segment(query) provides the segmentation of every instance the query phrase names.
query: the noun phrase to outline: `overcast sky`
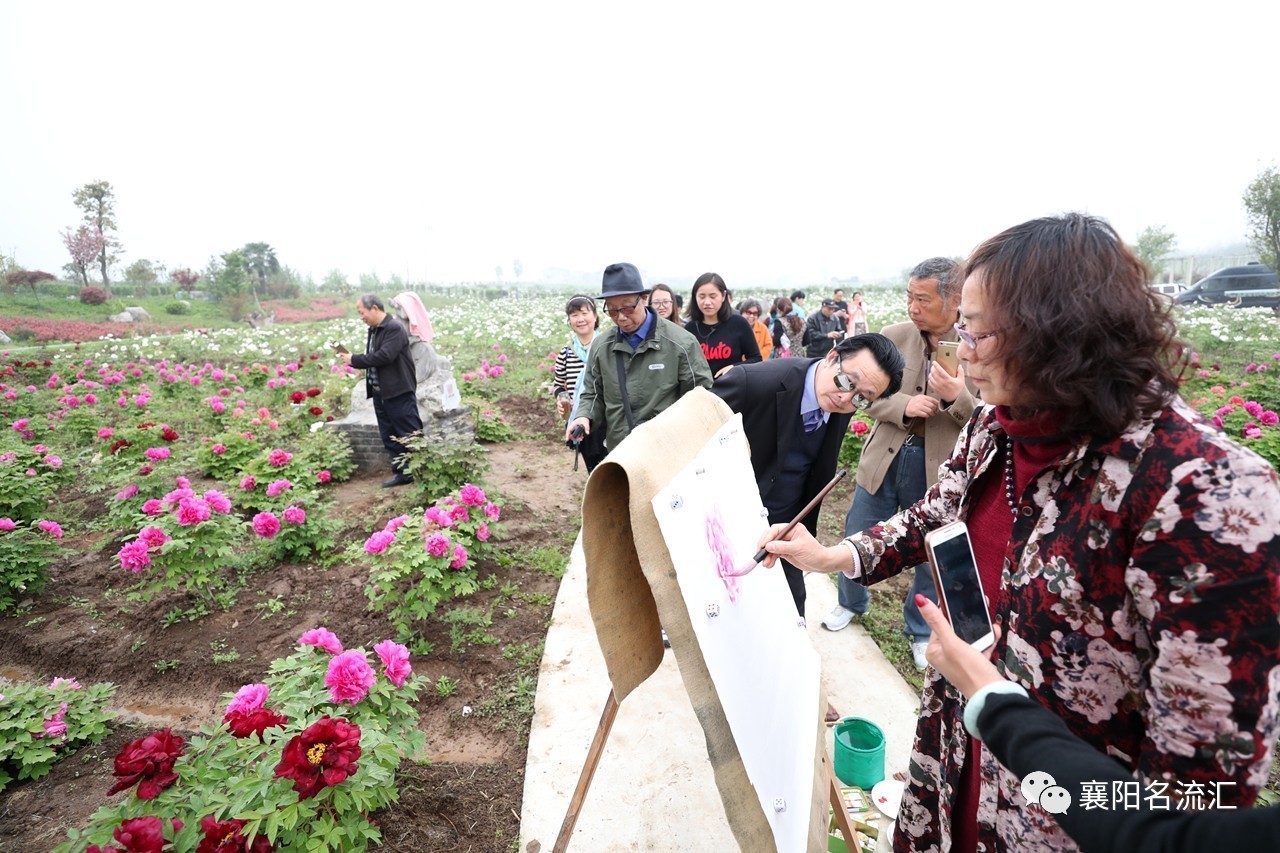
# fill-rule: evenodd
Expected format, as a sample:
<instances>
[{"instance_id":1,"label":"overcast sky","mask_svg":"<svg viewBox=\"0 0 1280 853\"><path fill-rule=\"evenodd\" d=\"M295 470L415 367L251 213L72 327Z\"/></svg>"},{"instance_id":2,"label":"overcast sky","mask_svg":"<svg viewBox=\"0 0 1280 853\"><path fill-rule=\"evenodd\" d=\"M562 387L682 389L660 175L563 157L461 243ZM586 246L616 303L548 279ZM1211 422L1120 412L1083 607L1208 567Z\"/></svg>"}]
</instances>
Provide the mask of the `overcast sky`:
<instances>
[{"instance_id":1,"label":"overcast sky","mask_svg":"<svg viewBox=\"0 0 1280 853\"><path fill-rule=\"evenodd\" d=\"M282 262L319 280L331 269L441 281L488 279L520 258L527 280L556 268L595 271L618 259L637 263L647 280L686 285L706 269L751 286L890 276L932 254L964 255L985 237L1028 218L1077 208L1107 217L1127 240L1149 225L1167 225L1190 252L1241 242L1246 230L1240 195L1262 167L1280 159L1274 49L1280 3L1197 2L1188 12L1166 3L794 3L777 5L672 3L121 3L0 0L0 248L25 266L58 272L68 259L58 232L80 220L71 192L88 181L111 181L126 264L139 258L202 269L211 257L253 241L269 242Z\"/></svg>"}]
</instances>

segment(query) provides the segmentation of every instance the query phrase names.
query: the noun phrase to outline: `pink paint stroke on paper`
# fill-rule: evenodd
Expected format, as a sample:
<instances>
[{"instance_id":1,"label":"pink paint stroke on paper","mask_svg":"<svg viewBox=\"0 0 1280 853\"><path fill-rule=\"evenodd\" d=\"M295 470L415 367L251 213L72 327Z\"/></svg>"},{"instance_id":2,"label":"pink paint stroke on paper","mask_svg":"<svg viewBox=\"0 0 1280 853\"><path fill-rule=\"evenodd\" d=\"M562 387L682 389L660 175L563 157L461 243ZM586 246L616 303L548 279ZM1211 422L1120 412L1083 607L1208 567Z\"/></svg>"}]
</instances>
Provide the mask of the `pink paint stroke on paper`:
<instances>
[{"instance_id":1,"label":"pink paint stroke on paper","mask_svg":"<svg viewBox=\"0 0 1280 853\"><path fill-rule=\"evenodd\" d=\"M707 544L714 556L716 573L722 579L731 602L736 602L739 588L736 570L734 566L732 548L724 528L722 516L718 508L712 507L706 518L705 528Z\"/></svg>"}]
</instances>

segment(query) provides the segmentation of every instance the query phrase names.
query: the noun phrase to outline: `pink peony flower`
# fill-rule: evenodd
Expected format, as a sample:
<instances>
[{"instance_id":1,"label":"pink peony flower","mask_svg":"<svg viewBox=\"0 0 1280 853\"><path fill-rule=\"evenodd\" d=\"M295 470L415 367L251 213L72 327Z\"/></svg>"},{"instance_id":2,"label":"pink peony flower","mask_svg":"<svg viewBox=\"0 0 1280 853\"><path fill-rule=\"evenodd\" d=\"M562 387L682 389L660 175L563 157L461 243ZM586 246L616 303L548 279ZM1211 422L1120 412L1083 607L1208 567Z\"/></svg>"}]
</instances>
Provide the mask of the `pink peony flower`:
<instances>
[{"instance_id":1,"label":"pink peony flower","mask_svg":"<svg viewBox=\"0 0 1280 853\"><path fill-rule=\"evenodd\" d=\"M0 520L0 531L7 532L16 529L17 525L10 517L2 517Z\"/></svg>"},{"instance_id":2,"label":"pink peony flower","mask_svg":"<svg viewBox=\"0 0 1280 853\"><path fill-rule=\"evenodd\" d=\"M1214 415L1211 420L1214 425L1220 429L1224 428L1224 424L1221 417L1218 415Z\"/></svg>"},{"instance_id":3,"label":"pink peony flower","mask_svg":"<svg viewBox=\"0 0 1280 853\"><path fill-rule=\"evenodd\" d=\"M148 526L143 528L138 535L138 541L144 542L148 548L159 548L171 539L161 528L153 526Z\"/></svg>"},{"instance_id":4,"label":"pink peony flower","mask_svg":"<svg viewBox=\"0 0 1280 853\"><path fill-rule=\"evenodd\" d=\"M481 522L476 529L476 536L479 541L486 542L490 539L491 533L490 529L487 523Z\"/></svg>"},{"instance_id":5,"label":"pink peony flower","mask_svg":"<svg viewBox=\"0 0 1280 853\"><path fill-rule=\"evenodd\" d=\"M122 568L138 573L151 564L151 560L147 543L139 539L128 543L121 547L117 554Z\"/></svg>"},{"instance_id":6,"label":"pink peony flower","mask_svg":"<svg viewBox=\"0 0 1280 853\"><path fill-rule=\"evenodd\" d=\"M435 533L426 538L425 544L425 549L428 554L435 557L444 557L449 551L449 541L443 534Z\"/></svg>"},{"instance_id":7,"label":"pink peony flower","mask_svg":"<svg viewBox=\"0 0 1280 853\"><path fill-rule=\"evenodd\" d=\"M409 520L409 515L400 515L388 521L384 527L384 531L394 533Z\"/></svg>"},{"instance_id":8,"label":"pink peony flower","mask_svg":"<svg viewBox=\"0 0 1280 853\"><path fill-rule=\"evenodd\" d=\"M97 436L101 439L111 438L114 434L114 430L108 427L104 427L97 431Z\"/></svg>"},{"instance_id":9,"label":"pink peony flower","mask_svg":"<svg viewBox=\"0 0 1280 853\"><path fill-rule=\"evenodd\" d=\"M228 715L239 712L244 713L251 713L258 710L264 706L269 696L269 687L261 682L242 686L237 692L229 704L226 711Z\"/></svg>"},{"instance_id":10,"label":"pink peony flower","mask_svg":"<svg viewBox=\"0 0 1280 853\"><path fill-rule=\"evenodd\" d=\"M67 703L64 702L60 704L60 709L41 723L44 729L43 734L36 734L36 738L43 737L65 737L67 731L67 727L63 719L68 707Z\"/></svg>"},{"instance_id":11,"label":"pink peony flower","mask_svg":"<svg viewBox=\"0 0 1280 853\"><path fill-rule=\"evenodd\" d=\"M463 505L457 505L453 507L452 506L451 515L454 521L468 521L470 518L468 507Z\"/></svg>"},{"instance_id":12,"label":"pink peony flower","mask_svg":"<svg viewBox=\"0 0 1280 853\"><path fill-rule=\"evenodd\" d=\"M1280 423L1280 416L1275 411L1269 410L1265 410L1259 417L1260 422L1264 425L1270 426L1274 426Z\"/></svg>"},{"instance_id":13,"label":"pink peony flower","mask_svg":"<svg viewBox=\"0 0 1280 853\"><path fill-rule=\"evenodd\" d=\"M353 650L336 655L330 660L325 679L325 685L329 688L331 701L355 704L362 700L376 681L376 675L363 652Z\"/></svg>"},{"instance_id":14,"label":"pink peony flower","mask_svg":"<svg viewBox=\"0 0 1280 853\"><path fill-rule=\"evenodd\" d=\"M424 518L440 527L447 528L453 526L453 518L449 513L437 507L430 507L424 513Z\"/></svg>"},{"instance_id":15,"label":"pink peony flower","mask_svg":"<svg viewBox=\"0 0 1280 853\"><path fill-rule=\"evenodd\" d=\"M144 513L149 516L156 516L160 515L164 512L164 508L162 502L156 499L150 499L145 501L141 508Z\"/></svg>"},{"instance_id":16,"label":"pink peony flower","mask_svg":"<svg viewBox=\"0 0 1280 853\"><path fill-rule=\"evenodd\" d=\"M468 560L468 554L465 548L459 544L454 544L452 558L450 564L450 568L457 570L465 568Z\"/></svg>"},{"instance_id":17,"label":"pink peony flower","mask_svg":"<svg viewBox=\"0 0 1280 853\"><path fill-rule=\"evenodd\" d=\"M155 447L146 449L145 455L150 461L157 462L171 457L171 450L166 447Z\"/></svg>"},{"instance_id":18,"label":"pink peony flower","mask_svg":"<svg viewBox=\"0 0 1280 853\"><path fill-rule=\"evenodd\" d=\"M115 494L115 501L119 502L133 498L138 494L139 490L137 484L130 484Z\"/></svg>"},{"instance_id":19,"label":"pink peony flower","mask_svg":"<svg viewBox=\"0 0 1280 853\"><path fill-rule=\"evenodd\" d=\"M198 524L209 519L211 515L211 507L203 498L193 497L183 497L179 502L177 513L177 522L183 526L190 526Z\"/></svg>"},{"instance_id":20,"label":"pink peony flower","mask_svg":"<svg viewBox=\"0 0 1280 853\"><path fill-rule=\"evenodd\" d=\"M378 655L384 665L384 673L396 687L401 687L412 673L409 657L409 652L405 646L390 640L386 640L374 646L374 650Z\"/></svg>"},{"instance_id":21,"label":"pink peony flower","mask_svg":"<svg viewBox=\"0 0 1280 853\"><path fill-rule=\"evenodd\" d=\"M382 554L395 541L395 534L384 530L373 533L366 541L364 549L367 554L374 555Z\"/></svg>"},{"instance_id":22,"label":"pink peony flower","mask_svg":"<svg viewBox=\"0 0 1280 853\"><path fill-rule=\"evenodd\" d=\"M253 491L256 487L256 479L251 475L246 475L240 481L239 486L242 490Z\"/></svg>"},{"instance_id":23,"label":"pink peony flower","mask_svg":"<svg viewBox=\"0 0 1280 853\"><path fill-rule=\"evenodd\" d=\"M42 462L52 468L57 469L61 467L63 463L62 458L56 455L50 454L43 459Z\"/></svg>"},{"instance_id":24,"label":"pink peony flower","mask_svg":"<svg viewBox=\"0 0 1280 853\"><path fill-rule=\"evenodd\" d=\"M55 690L61 687L65 687L69 689L78 690L83 689L81 684L74 678L66 678L58 676L54 678L46 688L50 690Z\"/></svg>"},{"instance_id":25,"label":"pink peony flower","mask_svg":"<svg viewBox=\"0 0 1280 853\"><path fill-rule=\"evenodd\" d=\"M259 537L269 539L273 538L278 534L281 525L279 520L272 512L260 512L252 518L252 525L255 532Z\"/></svg>"},{"instance_id":26,"label":"pink peony flower","mask_svg":"<svg viewBox=\"0 0 1280 853\"><path fill-rule=\"evenodd\" d=\"M304 523L306 519L306 513L302 508L291 505L284 510L283 515L284 521L292 524L299 525Z\"/></svg>"},{"instance_id":27,"label":"pink peony flower","mask_svg":"<svg viewBox=\"0 0 1280 853\"><path fill-rule=\"evenodd\" d=\"M335 634L326 628L321 627L307 631L298 638L298 645L311 645L322 649L333 655L341 654L343 650L342 644Z\"/></svg>"},{"instance_id":28,"label":"pink peony flower","mask_svg":"<svg viewBox=\"0 0 1280 853\"><path fill-rule=\"evenodd\" d=\"M288 479L281 479L272 482L267 486L266 493L267 497L275 497L280 493L291 488L292 484Z\"/></svg>"},{"instance_id":29,"label":"pink peony flower","mask_svg":"<svg viewBox=\"0 0 1280 853\"><path fill-rule=\"evenodd\" d=\"M232 506L230 499L218 490L208 490L203 494L203 499L209 506L212 510L221 514L227 514L231 512Z\"/></svg>"},{"instance_id":30,"label":"pink peony flower","mask_svg":"<svg viewBox=\"0 0 1280 853\"><path fill-rule=\"evenodd\" d=\"M64 532L60 525L56 522L45 520L40 520L36 524L41 530L50 535L57 540L63 538Z\"/></svg>"},{"instance_id":31,"label":"pink peony flower","mask_svg":"<svg viewBox=\"0 0 1280 853\"><path fill-rule=\"evenodd\" d=\"M481 489L472 484L468 483L461 488L459 496L463 503L469 506L481 506L485 504L486 500L486 495Z\"/></svg>"},{"instance_id":32,"label":"pink peony flower","mask_svg":"<svg viewBox=\"0 0 1280 853\"><path fill-rule=\"evenodd\" d=\"M282 467L288 464L293 457L292 454L280 449L275 449L270 452L268 459L269 464L274 467Z\"/></svg>"},{"instance_id":33,"label":"pink peony flower","mask_svg":"<svg viewBox=\"0 0 1280 853\"><path fill-rule=\"evenodd\" d=\"M1263 411L1262 407L1258 402L1250 400L1244 404L1244 408L1251 417L1260 417Z\"/></svg>"},{"instance_id":34,"label":"pink peony flower","mask_svg":"<svg viewBox=\"0 0 1280 853\"><path fill-rule=\"evenodd\" d=\"M324 483L328 483L331 479L331 475L330 471L326 470L322 470L317 474L317 478L319 482Z\"/></svg>"},{"instance_id":35,"label":"pink peony flower","mask_svg":"<svg viewBox=\"0 0 1280 853\"><path fill-rule=\"evenodd\" d=\"M853 420L850 425L850 431L854 432L854 434L860 436L865 434L869 431L869 427L865 422L858 420Z\"/></svg>"},{"instance_id":36,"label":"pink peony flower","mask_svg":"<svg viewBox=\"0 0 1280 853\"><path fill-rule=\"evenodd\" d=\"M1244 425L1243 430L1243 437L1251 439L1256 438L1260 438L1262 434L1261 430L1256 423L1251 422Z\"/></svg>"},{"instance_id":37,"label":"pink peony flower","mask_svg":"<svg viewBox=\"0 0 1280 853\"><path fill-rule=\"evenodd\" d=\"M224 455L227 451L227 447L220 443L213 445L210 449L212 454L217 455Z\"/></svg>"},{"instance_id":38,"label":"pink peony flower","mask_svg":"<svg viewBox=\"0 0 1280 853\"><path fill-rule=\"evenodd\" d=\"M487 503L484 509L485 516L494 521L499 520L501 511L500 507L492 503Z\"/></svg>"},{"instance_id":39,"label":"pink peony flower","mask_svg":"<svg viewBox=\"0 0 1280 853\"><path fill-rule=\"evenodd\" d=\"M175 483L179 489L190 490L191 484L188 478L181 476L175 477Z\"/></svg>"}]
</instances>

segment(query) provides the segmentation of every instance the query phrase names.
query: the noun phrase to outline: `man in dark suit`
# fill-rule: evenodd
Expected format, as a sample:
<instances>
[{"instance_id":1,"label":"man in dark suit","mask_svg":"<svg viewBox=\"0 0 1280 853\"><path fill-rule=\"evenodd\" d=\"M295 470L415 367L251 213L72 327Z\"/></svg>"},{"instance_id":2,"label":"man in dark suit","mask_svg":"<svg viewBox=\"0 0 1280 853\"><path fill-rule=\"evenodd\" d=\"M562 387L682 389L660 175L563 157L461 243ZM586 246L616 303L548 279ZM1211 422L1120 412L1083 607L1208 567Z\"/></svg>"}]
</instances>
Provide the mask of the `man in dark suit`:
<instances>
[{"instance_id":1,"label":"man in dark suit","mask_svg":"<svg viewBox=\"0 0 1280 853\"><path fill-rule=\"evenodd\" d=\"M821 359L781 359L735 366L716 380L711 390L723 399L733 411L741 413L752 454L752 464L769 523L789 522L835 475L839 452L853 412L884 396L895 394L900 387L905 362L895 345L880 334L864 334L843 340ZM783 569L799 614L804 617L805 589L803 572L784 561ZM803 523L815 536L820 505L803 518Z\"/></svg>"}]
</instances>

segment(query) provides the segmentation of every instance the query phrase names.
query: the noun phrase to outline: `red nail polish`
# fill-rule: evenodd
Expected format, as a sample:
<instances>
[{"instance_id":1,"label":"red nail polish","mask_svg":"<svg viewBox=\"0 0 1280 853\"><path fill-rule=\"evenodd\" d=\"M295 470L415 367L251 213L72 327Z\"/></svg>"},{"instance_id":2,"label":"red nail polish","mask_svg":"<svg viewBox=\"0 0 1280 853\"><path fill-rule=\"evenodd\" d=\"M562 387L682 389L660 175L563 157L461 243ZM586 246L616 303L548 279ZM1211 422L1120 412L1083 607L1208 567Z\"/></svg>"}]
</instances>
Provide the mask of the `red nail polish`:
<instances>
[{"instance_id":1,"label":"red nail polish","mask_svg":"<svg viewBox=\"0 0 1280 853\"><path fill-rule=\"evenodd\" d=\"M923 607L928 600L923 594L917 593L915 596L915 602L918 607Z\"/></svg>"}]
</instances>

